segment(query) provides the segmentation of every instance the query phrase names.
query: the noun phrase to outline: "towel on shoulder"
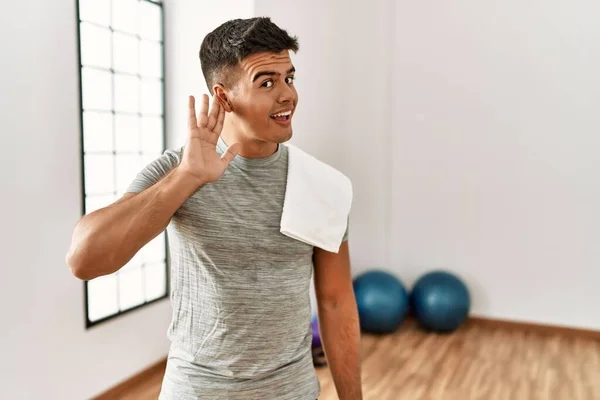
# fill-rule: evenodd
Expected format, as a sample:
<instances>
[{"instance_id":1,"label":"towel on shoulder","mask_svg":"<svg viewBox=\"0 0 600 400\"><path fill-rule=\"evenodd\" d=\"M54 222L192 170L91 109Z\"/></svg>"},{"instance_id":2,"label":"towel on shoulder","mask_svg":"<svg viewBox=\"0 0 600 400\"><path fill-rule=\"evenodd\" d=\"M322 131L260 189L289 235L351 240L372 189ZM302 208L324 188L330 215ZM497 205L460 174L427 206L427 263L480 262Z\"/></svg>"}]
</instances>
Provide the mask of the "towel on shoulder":
<instances>
[{"instance_id":1,"label":"towel on shoulder","mask_svg":"<svg viewBox=\"0 0 600 400\"><path fill-rule=\"evenodd\" d=\"M280 228L282 234L330 252L338 253L341 244L346 231L353 197L353 190L351 180L338 170L291 144L285 144L288 149L288 174Z\"/></svg>"}]
</instances>

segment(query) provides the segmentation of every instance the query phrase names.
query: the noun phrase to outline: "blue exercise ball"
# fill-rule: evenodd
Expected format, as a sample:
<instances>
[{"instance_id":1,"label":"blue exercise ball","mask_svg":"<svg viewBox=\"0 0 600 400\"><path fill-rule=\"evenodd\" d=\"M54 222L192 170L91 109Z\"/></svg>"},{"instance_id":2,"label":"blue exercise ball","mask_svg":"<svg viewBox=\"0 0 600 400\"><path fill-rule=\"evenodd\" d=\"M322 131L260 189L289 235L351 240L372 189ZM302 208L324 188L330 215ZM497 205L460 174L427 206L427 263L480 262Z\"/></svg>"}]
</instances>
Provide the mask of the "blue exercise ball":
<instances>
[{"instance_id":1,"label":"blue exercise ball","mask_svg":"<svg viewBox=\"0 0 600 400\"><path fill-rule=\"evenodd\" d=\"M469 313L470 305L470 296L467 288L460 278L450 272L444 271L434 271L424 275L417 280L411 292L410 300L413 311L417 320L422 327L428 330L436 332L451 332L457 329L466 319Z\"/></svg>"},{"instance_id":2,"label":"blue exercise ball","mask_svg":"<svg viewBox=\"0 0 600 400\"><path fill-rule=\"evenodd\" d=\"M362 274L356 277L353 282L353 286L358 308L361 329L366 332L381 334L394 332L401 324L405 319L408 309L408 293L401 281L393 275L387 272L379 270L374 270Z\"/></svg>"}]
</instances>

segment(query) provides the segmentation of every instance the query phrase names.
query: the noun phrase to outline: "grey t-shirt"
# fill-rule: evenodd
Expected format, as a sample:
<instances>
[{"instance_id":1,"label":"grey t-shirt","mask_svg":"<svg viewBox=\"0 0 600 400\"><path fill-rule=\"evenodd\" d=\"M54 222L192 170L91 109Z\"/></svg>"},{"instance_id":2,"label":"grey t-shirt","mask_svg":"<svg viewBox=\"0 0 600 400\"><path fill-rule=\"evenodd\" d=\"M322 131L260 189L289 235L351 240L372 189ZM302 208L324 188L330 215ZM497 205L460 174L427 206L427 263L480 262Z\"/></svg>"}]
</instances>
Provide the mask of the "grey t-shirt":
<instances>
[{"instance_id":1,"label":"grey t-shirt","mask_svg":"<svg viewBox=\"0 0 600 400\"><path fill-rule=\"evenodd\" d=\"M172 342L160 398L166 400L210 399L229 400L273 399L282 400L314 400L319 396L320 387L312 362L311 346L312 336L311 326L310 283L313 270L313 247L283 235L279 230L286 185L288 154L286 146L280 146L274 154L265 158L249 159L237 156L220 179L199 189L175 213L167 229L171 260L171 298L173 314L168 336ZM183 149L169 151L141 171L127 191L140 192L158 181L180 162ZM222 155L227 146L220 139L216 150Z\"/></svg>"}]
</instances>

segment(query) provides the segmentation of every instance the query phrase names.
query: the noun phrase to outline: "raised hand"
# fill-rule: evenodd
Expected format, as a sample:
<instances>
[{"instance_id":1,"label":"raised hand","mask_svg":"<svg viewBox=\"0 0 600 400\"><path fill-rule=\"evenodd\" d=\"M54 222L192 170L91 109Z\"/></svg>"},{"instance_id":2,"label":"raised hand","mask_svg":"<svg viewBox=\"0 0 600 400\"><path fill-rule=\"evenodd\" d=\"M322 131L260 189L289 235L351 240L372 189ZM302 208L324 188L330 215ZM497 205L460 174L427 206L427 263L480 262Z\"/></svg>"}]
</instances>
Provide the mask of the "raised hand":
<instances>
[{"instance_id":1,"label":"raised hand","mask_svg":"<svg viewBox=\"0 0 600 400\"><path fill-rule=\"evenodd\" d=\"M228 150L221 156L217 153L216 147L218 139L221 133L225 116L225 111L215 95L209 114L208 110L209 98L204 93L197 118L196 115L194 96L189 96L188 124L189 136L179 168L198 179L200 185L216 181L222 176L231 162L239 152L239 144L234 144L229 146Z\"/></svg>"}]
</instances>

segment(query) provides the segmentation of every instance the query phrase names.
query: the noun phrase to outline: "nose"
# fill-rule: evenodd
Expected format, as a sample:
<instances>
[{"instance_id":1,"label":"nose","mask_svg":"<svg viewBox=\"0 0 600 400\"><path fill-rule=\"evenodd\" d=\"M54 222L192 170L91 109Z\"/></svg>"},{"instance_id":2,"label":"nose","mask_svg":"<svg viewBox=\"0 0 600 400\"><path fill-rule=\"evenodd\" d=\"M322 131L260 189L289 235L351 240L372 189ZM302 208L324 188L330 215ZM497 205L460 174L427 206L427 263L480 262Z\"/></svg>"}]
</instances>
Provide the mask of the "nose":
<instances>
[{"instance_id":1,"label":"nose","mask_svg":"<svg viewBox=\"0 0 600 400\"><path fill-rule=\"evenodd\" d=\"M290 85L286 83L284 85L280 85L282 88L279 94L278 102L281 103L287 103L295 101L296 93L294 89L293 86Z\"/></svg>"}]
</instances>

